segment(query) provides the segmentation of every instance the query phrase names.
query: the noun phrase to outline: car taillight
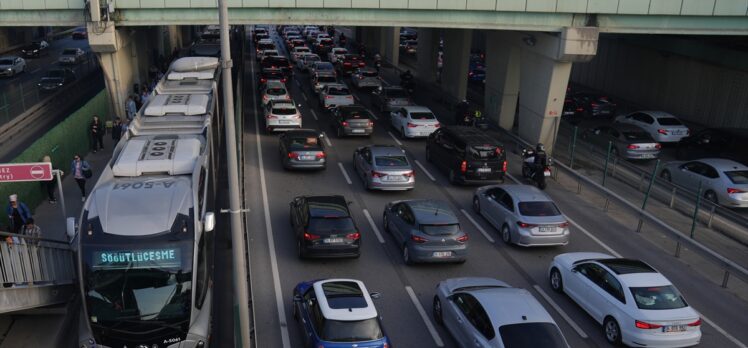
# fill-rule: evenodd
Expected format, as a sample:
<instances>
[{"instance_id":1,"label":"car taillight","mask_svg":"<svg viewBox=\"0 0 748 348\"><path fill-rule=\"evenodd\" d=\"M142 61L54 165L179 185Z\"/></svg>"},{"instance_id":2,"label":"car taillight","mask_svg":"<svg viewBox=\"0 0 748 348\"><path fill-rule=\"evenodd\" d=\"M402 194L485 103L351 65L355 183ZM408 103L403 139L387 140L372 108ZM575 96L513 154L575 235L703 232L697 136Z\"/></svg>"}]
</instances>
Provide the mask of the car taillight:
<instances>
[{"instance_id":1,"label":"car taillight","mask_svg":"<svg viewBox=\"0 0 748 348\"><path fill-rule=\"evenodd\" d=\"M473 72L469 72L469 76L471 77L475 74Z\"/></svg>"},{"instance_id":2,"label":"car taillight","mask_svg":"<svg viewBox=\"0 0 748 348\"><path fill-rule=\"evenodd\" d=\"M569 225L569 222L564 222L560 224L557 226L561 228L565 228L569 227L570 223Z\"/></svg>"},{"instance_id":3,"label":"car taillight","mask_svg":"<svg viewBox=\"0 0 748 348\"><path fill-rule=\"evenodd\" d=\"M441 126L440 123L435 123L434 126L435 128L439 128Z\"/></svg>"},{"instance_id":4,"label":"car taillight","mask_svg":"<svg viewBox=\"0 0 748 348\"><path fill-rule=\"evenodd\" d=\"M374 122L373 121L369 121L368 123L368 127L372 127L374 126Z\"/></svg>"},{"instance_id":5,"label":"car taillight","mask_svg":"<svg viewBox=\"0 0 748 348\"><path fill-rule=\"evenodd\" d=\"M467 161L462 161L460 165L460 172L465 173L467 170Z\"/></svg>"},{"instance_id":6,"label":"car taillight","mask_svg":"<svg viewBox=\"0 0 748 348\"><path fill-rule=\"evenodd\" d=\"M263 78L261 78L260 81L261 84L263 84L267 82L267 79Z\"/></svg>"},{"instance_id":7,"label":"car taillight","mask_svg":"<svg viewBox=\"0 0 748 348\"><path fill-rule=\"evenodd\" d=\"M281 80L282 83L286 83L287 81L288 80L284 78L282 79Z\"/></svg>"},{"instance_id":8,"label":"car taillight","mask_svg":"<svg viewBox=\"0 0 748 348\"><path fill-rule=\"evenodd\" d=\"M285 99L288 100L290 100L291 99L290 95L285 95Z\"/></svg>"},{"instance_id":9,"label":"car taillight","mask_svg":"<svg viewBox=\"0 0 748 348\"><path fill-rule=\"evenodd\" d=\"M266 119L276 119L279 117L272 115L266 115Z\"/></svg>"},{"instance_id":10,"label":"car taillight","mask_svg":"<svg viewBox=\"0 0 748 348\"><path fill-rule=\"evenodd\" d=\"M328 95L324 97L326 98L324 99L332 99L335 97Z\"/></svg>"},{"instance_id":11,"label":"car taillight","mask_svg":"<svg viewBox=\"0 0 748 348\"><path fill-rule=\"evenodd\" d=\"M386 176L387 174L382 172L372 171L371 170L371 174L372 178L378 178Z\"/></svg>"},{"instance_id":12,"label":"car taillight","mask_svg":"<svg viewBox=\"0 0 748 348\"><path fill-rule=\"evenodd\" d=\"M358 240L360 237L360 233L358 232L353 232L355 233L350 233L346 235L346 238L349 239Z\"/></svg>"},{"instance_id":13,"label":"car taillight","mask_svg":"<svg viewBox=\"0 0 748 348\"><path fill-rule=\"evenodd\" d=\"M363 75L359 75L359 80L363 80L365 77Z\"/></svg>"},{"instance_id":14,"label":"car taillight","mask_svg":"<svg viewBox=\"0 0 748 348\"><path fill-rule=\"evenodd\" d=\"M413 177L415 175L414 171L411 171L401 174L405 177Z\"/></svg>"},{"instance_id":15,"label":"car taillight","mask_svg":"<svg viewBox=\"0 0 748 348\"><path fill-rule=\"evenodd\" d=\"M507 161L503 161L502 166L502 172L507 172Z\"/></svg>"},{"instance_id":16,"label":"car taillight","mask_svg":"<svg viewBox=\"0 0 748 348\"><path fill-rule=\"evenodd\" d=\"M409 122L408 124L407 122L407 127L409 128L413 128L417 127L417 125Z\"/></svg>"},{"instance_id":17,"label":"car taillight","mask_svg":"<svg viewBox=\"0 0 748 348\"><path fill-rule=\"evenodd\" d=\"M299 158L299 154L294 152L289 152L287 155L289 159L297 159Z\"/></svg>"},{"instance_id":18,"label":"car taillight","mask_svg":"<svg viewBox=\"0 0 748 348\"><path fill-rule=\"evenodd\" d=\"M315 158L317 159L321 159L326 157L326 154L323 152L318 152L315 154Z\"/></svg>"},{"instance_id":19,"label":"car taillight","mask_svg":"<svg viewBox=\"0 0 748 348\"><path fill-rule=\"evenodd\" d=\"M596 103L591 103L590 106L594 108L594 107L598 107L600 105Z\"/></svg>"},{"instance_id":20,"label":"car taillight","mask_svg":"<svg viewBox=\"0 0 748 348\"><path fill-rule=\"evenodd\" d=\"M353 96L351 95L349 95L344 98L348 99L353 99Z\"/></svg>"},{"instance_id":21,"label":"car taillight","mask_svg":"<svg viewBox=\"0 0 748 348\"><path fill-rule=\"evenodd\" d=\"M349 62L344 62L344 66L351 66L351 63Z\"/></svg>"},{"instance_id":22,"label":"car taillight","mask_svg":"<svg viewBox=\"0 0 748 348\"><path fill-rule=\"evenodd\" d=\"M666 129L659 129L656 131L660 134L667 135L668 133Z\"/></svg>"},{"instance_id":23,"label":"car taillight","mask_svg":"<svg viewBox=\"0 0 748 348\"><path fill-rule=\"evenodd\" d=\"M532 228L537 226L538 225L532 224L527 223L519 221L516 223L519 227L524 228Z\"/></svg>"},{"instance_id":24,"label":"car taillight","mask_svg":"<svg viewBox=\"0 0 748 348\"><path fill-rule=\"evenodd\" d=\"M318 235L306 232L305 232L303 236L305 240L315 240L320 239L320 236Z\"/></svg>"},{"instance_id":25,"label":"car taillight","mask_svg":"<svg viewBox=\"0 0 748 348\"><path fill-rule=\"evenodd\" d=\"M626 147L629 149L637 149L641 146L639 146L635 144L631 144Z\"/></svg>"},{"instance_id":26,"label":"car taillight","mask_svg":"<svg viewBox=\"0 0 748 348\"><path fill-rule=\"evenodd\" d=\"M364 67L367 65L363 62L359 62L359 67Z\"/></svg>"},{"instance_id":27,"label":"car taillight","mask_svg":"<svg viewBox=\"0 0 748 348\"><path fill-rule=\"evenodd\" d=\"M583 112L584 110L583 108L579 107L577 109L576 107L576 112Z\"/></svg>"},{"instance_id":28,"label":"car taillight","mask_svg":"<svg viewBox=\"0 0 748 348\"><path fill-rule=\"evenodd\" d=\"M269 97L266 93L264 96L263 94L263 99L266 100L270 99L269 98Z\"/></svg>"},{"instance_id":29,"label":"car taillight","mask_svg":"<svg viewBox=\"0 0 748 348\"><path fill-rule=\"evenodd\" d=\"M463 234L465 235L459 237L456 239L459 243L463 243L469 240L469 236L467 234Z\"/></svg>"},{"instance_id":30,"label":"car taillight","mask_svg":"<svg viewBox=\"0 0 748 348\"><path fill-rule=\"evenodd\" d=\"M346 127L350 125L349 124L347 121L343 121L342 124L342 126Z\"/></svg>"},{"instance_id":31,"label":"car taillight","mask_svg":"<svg viewBox=\"0 0 748 348\"><path fill-rule=\"evenodd\" d=\"M656 143L655 146L656 149L661 149L662 147L663 146L659 143Z\"/></svg>"},{"instance_id":32,"label":"car taillight","mask_svg":"<svg viewBox=\"0 0 748 348\"><path fill-rule=\"evenodd\" d=\"M412 235L411 238L412 241L416 243L423 243L427 242L427 239L424 238L416 235Z\"/></svg>"},{"instance_id":33,"label":"car taillight","mask_svg":"<svg viewBox=\"0 0 748 348\"><path fill-rule=\"evenodd\" d=\"M727 191L728 194L734 194L741 193L745 193L746 191L734 188L728 188Z\"/></svg>"},{"instance_id":34,"label":"car taillight","mask_svg":"<svg viewBox=\"0 0 748 348\"><path fill-rule=\"evenodd\" d=\"M636 328L643 329L657 329L662 327L662 325L649 323L637 320L636 319L635 324Z\"/></svg>"},{"instance_id":35,"label":"car taillight","mask_svg":"<svg viewBox=\"0 0 748 348\"><path fill-rule=\"evenodd\" d=\"M697 320L691 323L689 323L686 325L693 327L701 326L702 320L701 322L701 318L698 318Z\"/></svg>"}]
</instances>

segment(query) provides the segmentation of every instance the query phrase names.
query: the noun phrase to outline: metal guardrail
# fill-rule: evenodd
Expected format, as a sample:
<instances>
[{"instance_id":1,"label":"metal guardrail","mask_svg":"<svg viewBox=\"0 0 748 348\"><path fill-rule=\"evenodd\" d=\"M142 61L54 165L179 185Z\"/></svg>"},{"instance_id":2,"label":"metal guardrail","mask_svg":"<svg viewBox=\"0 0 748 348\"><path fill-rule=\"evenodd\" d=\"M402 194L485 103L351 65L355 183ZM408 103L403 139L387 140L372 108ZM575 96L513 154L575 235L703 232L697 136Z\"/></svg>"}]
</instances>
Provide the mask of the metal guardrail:
<instances>
[{"instance_id":1,"label":"metal guardrail","mask_svg":"<svg viewBox=\"0 0 748 348\"><path fill-rule=\"evenodd\" d=\"M4 232L0 232L1 239L0 244L0 280L5 288L32 287L71 284L75 278L75 269L73 263L73 253L67 242L20 235ZM13 242L8 244L5 237L10 237Z\"/></svg>"},{"instance_id":2,"label":"metal guardrail","mask_svg":"<svg viewBox=\"0 0 748 348\"><path fill-rule=\"evenodd\" d=\"M605 197L607 206L611 200L617 202L620 206L624 207L638 215L641 223L645 221L653 224L661 228L669 238L673 239L676 243L676 248L673 255L680 258L681 248L685 246L702 257L714 263L724 270L721 287L727 287L728 282L731 274L735 275L744 281L748 282L748 269L745 268L721 255L697 241L687 236L652 214L648 212L641 206L630 201L596 182L592 179L577 172L577 171L558 161L554 161L554 167L562 169L578 180L579 191L583 183L592 188L599 194ZM514 140L518 148L521 146L528 147L533 145L526 142L510 132L502 131ZM555 171L557 176L559 171Z\"/></svg>"}]
</instances>

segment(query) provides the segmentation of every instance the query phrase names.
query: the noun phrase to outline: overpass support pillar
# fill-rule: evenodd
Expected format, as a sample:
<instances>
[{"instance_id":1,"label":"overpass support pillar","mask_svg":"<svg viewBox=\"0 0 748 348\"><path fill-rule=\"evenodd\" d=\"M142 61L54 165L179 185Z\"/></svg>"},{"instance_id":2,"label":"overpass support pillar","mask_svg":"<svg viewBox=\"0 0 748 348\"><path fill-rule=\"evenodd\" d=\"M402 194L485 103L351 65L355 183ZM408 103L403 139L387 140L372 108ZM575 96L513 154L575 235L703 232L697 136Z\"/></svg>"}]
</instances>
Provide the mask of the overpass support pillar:
<instances>
[{"instance_id":1,"label":"overpass support pillar","mask_svg":"<svg viewBox=\"0 0 748 348\"><path fill-rule=\"evenodd\" d=\"M497 31L489 31L486 36L487 43L486 60L486 78L484 95L485 113L489 121L499 125L503 129L510 130L514 127L520 84L520 47L506 44L502 45Z\"/></svg>"},{"instance_id":2,"label":"overpass support pillar","mask_svg":"<svg viewBox=\"0 0 748 348\"><path fill-rule=\"evenodd\" d=\"M418 36L417 61L417 75L420 80L430 83L436 82L437 72L437 60L439 41L438 31L436 29L428 28L420 28Z\"/></svg>"},{"instance_id":3,"label":"overpass support pillar","mask_svg":"<svg viewBox=\"0 0 748 348\"><path fill-rule=\"evenodd\" d=\"M393 66L397 67L399 64L399 47L400 27L381 27L380 49L380 53L385 61L389 61Z\"/></svg>"},{"instance_id":4,"label":"overpass support pillar","mask_svg":"<svg viewBox=\"0 0 748 348\"><path fill-rule=\"evenodd\" d=\"M466 98L468 83L468 75L470 52L472 40L472 29L446 29L444 32L444 49L443 66L446 67L442 72L441 83L442 89L452 96L455 102ZM422 49L418 46L418 50Z\"/></svg>"}]
</instances>

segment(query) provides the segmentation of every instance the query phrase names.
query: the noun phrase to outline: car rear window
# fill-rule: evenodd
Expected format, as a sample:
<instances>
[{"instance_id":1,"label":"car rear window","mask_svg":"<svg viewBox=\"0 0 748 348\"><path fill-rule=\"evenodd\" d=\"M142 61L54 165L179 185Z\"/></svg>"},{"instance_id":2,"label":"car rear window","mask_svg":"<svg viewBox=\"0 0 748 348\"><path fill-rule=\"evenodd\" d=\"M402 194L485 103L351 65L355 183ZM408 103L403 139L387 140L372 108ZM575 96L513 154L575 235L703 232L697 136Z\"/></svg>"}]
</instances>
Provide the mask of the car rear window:
<instances>
[{"instance_id":1,"label":"car rear window","mask_svg":"<svg viewBox=\"0 0 748 348\"><path fill-rule=\"evenodd\" d=\"M303 52L310 52L310 49L307 47L299 47L294 50L298 53Z\"/></svg>"},{"instance_id":2,"label":"car rear window","mask_svg":"<svg viewBox=\"0 0 748 348\"><path fill-rule=\"evenodd\" d=\"M644 132L632 131L634 132L628 131L630 132L623 132L625 139L630 140L653 140L649 135L649 134Z\"/></svg>"},{"instance_id":3,"label":"car rear window","mask_svg":"<svg viewBox=\"0 0 748 348\"><path fill-rule=\"evenodd\" d=\"M639 309L654 310L662 310L682 308L687 306L686 302L673 286L666 286L638 287L631 287L630 290Z\"/></svg>"},{"instance_id":4,"label":"car rear window","mask_svg":"<svg viewBox=\"0 0 748 348\"><path fill-rule=\"evenodd\" d=\"M519 202L518 206L520 214L524 216L557 216L562 214L560 212L554 203L549 201L528 201L526 202Z\"/></svg>"},{"instance_id":5,"label":"car rear window","mask_svg":"<svg viewBox=\"0 0 748 348\"><path fill-rule=\"evenodd\" d=\"M671 117L659 117L661 118L657 118L657 120L660 125L667 126L676 126L683 125L677 118Z\"/></svg>"},{"instance_id":6,"label":"car rear window","mask_svg":"<svg viewBox=\"0 0 748 348\"><path fill-rule=\"evenodd\" d=\"M333 87L328 89L328 94L331 95L350 95L350 93L348 89L346 88L337 88Z\"/></svg>"},{"instance_id":7,"label":"car rear window","mask_svg":"<svg viewBox=\"0 0 748 348\"><path fill-rule=\"evenodd\" d=\"M421 231L428 235L435 236L444 236L453 235L460 232L459 224L444 224L442 225L421 225Z\"/></svg>"},{"instance_id":8,"label":"car rear window","mask_svg":"<svg viewBox=\"0 0 748 348\"><path fill-rule=\"evenodd\" d=\"M352 321L325 320L321 336L322 340L335 342L345 342L368 341L377 340L383 337L382 331L376 318L364 319L366 320Z\"/></svg>"},{"instance_id":9,"label":"car rear window","mask_svg":"<svg viewBox=\"0 0 748 348\"><path fill-rule=\"evenodd\" d=\"M272 113L276 115L293 115L297 112L296 111L294 108L286 107L281 107L277 108L273 108L272 110Z\"/></svg>"},{"instance_id":10,"label":"car rear window","mask_svg":"<svg viewBox=\"0 0 748 348\"><path fill-rule=\"evenodd\" d=\"M340 218L336 217L337 218L310 218L307 230L313 233L322 234L335 234L340 233L355 232L355 225L350 217L344 217Z\"/></svg>"},{"instance_id":11,"label":"car rear window","mask_svg":"<svg viewBox=\"0 0 748 348\"><path fill-rule=\"evenodd\" d=\"M404 156L398 156L376 156L375 161L376 166L407 166L409 165L407 158Z\"/></svg>"},{"instance_id":12,"label":"car rear window","mask_svg":"<svg viewBox=\"0 0 748 348\"><path fill-rule=\"evenodd\" d=\"M271 43L262 43L257 45L260 50L268 50L275 49L275 45Z\"/></svg>"},{"instance_id":13,"label":"car rear window","mask_svg":"<svg viewBox=\"0 0 748 348\"><path fill-rule=\"evenodd\" d=\"M478 159L482 160L489 159L496 159L501 151L498 146L494 145L485 144L483 145L477 145L469 146L469 151L474 159Z\"/></svg>"},{"instance_id":14,"label":"car rear window","mask_svg":"<svg viewBox=\"0 0 748 348\"><path fill-rule=\"evenodd\" d=\"M286 89L282 88L270 88L265 92L269 95L278 96L287 94L286 93Z\"/></svg>"},{"instance_id":15,"label":"car rear window","mask_svg":"<svg viewBox=\"0 0 748 348\"><path fill-rule=\"evenodd\" d=\"M321 61L321 59L319 56L313 55L309 55L304 58L306 62L310 63L313 62Z\"/></svg>"},{"instance_id":16,"label":"car rear window","mask_svg":"<svg viewBox=\"0 0 748 348\"><path fill-rule=\"evenodd\" d=\"M359 109L359 110L354 109L352 110L346 110L342 111L342 116L347 119L370 119L371 115L367 110L363 109Z\"/></svg>"},{"instance_id":17,"label":"car rear window","mask_svg":"<svg viewBox=\"0 0 748 348\"><path fill-rule=\"evenodd\" d=\"M333 83L337 82L337 81L336 77L332 76L320 76L317 78L317 82Z\"/></svg>"},{"instance_id":18,"label":"car rear window","mask_svg":"<svg viewBox=\"0 0 748 348\"><path fill-rule=\"evenodd\" d=\"M415 120L424 120L435 119L435 117L433 113L427 112L413 112L411 113L410 114L411 118Z\"/></svg>"},{"instance_id":19,"label":"car rear window","mask_svg":"<svg viewBox=\"0 0 748 348\"><path fill-rule=\"evenodd\" d=\"M509 348L539 347L548 348L566 348L567 346L564 339L557 326L551 323L533 322L535 323L523 323L504 325L498 329L504 347Z\"/></svg>"},{"instance_id":20,"label":"car rear window","mask_svg":"<svg viewBox=\"0 0 748 348\"><path fill-rule=\"evenodd\" d=\"M77 50L73 49L66 49L61 53L64 55L72 55L76 54Z\"/></svg>"},{"instance_id":21,"label":"car rear window","mask_svg":"<svg viewBox=\"0 0 748 348\"><path fill-rule=\"evenodd\" d=\"M724 172L725 174L730 180L733 184L742 185L748 185L748 171L742 170L744 171L728 171Z\"/></svg>"},{"instance_id":22,"label":"car rear window","mask_svg":"<svg viewBox=\"0 0 748 348\"><path fill-rule=\"evenodd\" d=\"M377 72L373 71L364 71L360 74L363 76L368 77L374 77L378 76Z\"/></svg>"},{"instance_id":23,"label":"car rear window","mask_svg":"<svg viewBox=\"0 0 748 348\"><path fill-rule=\"evenodd\" d=\"M317 63L315 68L317 69L315 70L333 70L334 68L332 64L328 62L323 62L321 63Z\"/></svg>"},{"instance_id":24,"label":"car rear window","mask_svg":"<svg viewBox=\"0 0 748 348\"><path fill-rule=\"evenodd\" d=\"M289 146L293 149L313 149L320 148L320 142L318 137L312 136L304 137L306 136L298 136L289 138Z\"/></svg>"}]
</instances>

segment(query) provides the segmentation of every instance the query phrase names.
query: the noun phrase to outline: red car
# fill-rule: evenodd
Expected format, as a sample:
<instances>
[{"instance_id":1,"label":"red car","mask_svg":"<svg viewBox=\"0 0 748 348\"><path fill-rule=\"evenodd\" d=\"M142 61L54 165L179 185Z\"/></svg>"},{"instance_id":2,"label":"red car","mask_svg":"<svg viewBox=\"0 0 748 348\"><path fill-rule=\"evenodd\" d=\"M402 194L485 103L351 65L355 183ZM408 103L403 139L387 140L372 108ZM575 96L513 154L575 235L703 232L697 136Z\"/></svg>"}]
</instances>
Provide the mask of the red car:
<instances>
[{"instance_id":1,"label":"red car","mask_svg":"<svg viewBox=\"0 0 748 348\"><path fill-rule=\"evenodd\" d=\"M337 68L339 72L343 75L349 75L358 68L362 68L366 66L365 62L361 56L357 54L345 54L343 60L338 60L338 64Z\"/></svg>"}]
</instances>

